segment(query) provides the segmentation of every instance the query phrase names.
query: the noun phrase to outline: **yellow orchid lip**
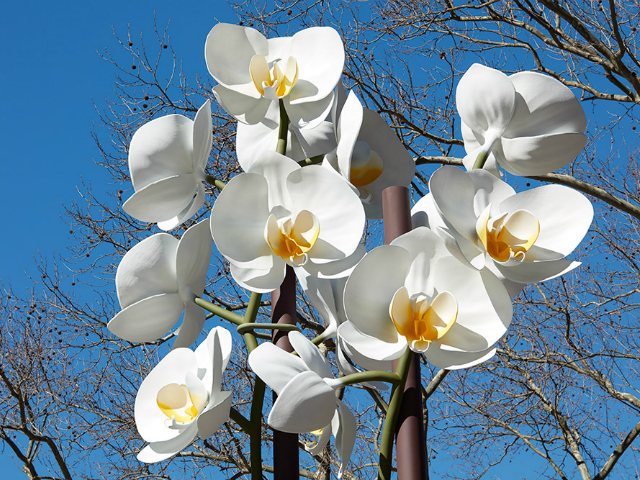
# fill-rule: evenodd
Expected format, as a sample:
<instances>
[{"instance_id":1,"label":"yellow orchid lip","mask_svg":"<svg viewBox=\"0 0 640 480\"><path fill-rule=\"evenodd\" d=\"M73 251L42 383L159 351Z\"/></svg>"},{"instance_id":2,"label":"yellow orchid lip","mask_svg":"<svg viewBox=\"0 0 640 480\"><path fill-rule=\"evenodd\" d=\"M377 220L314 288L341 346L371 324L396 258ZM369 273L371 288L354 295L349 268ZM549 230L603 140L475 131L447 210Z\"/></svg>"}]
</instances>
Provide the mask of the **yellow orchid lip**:
<instances>
[{"instance_id":1,"label":"yellow orchid lip","mask_svg":"<svg viewBox=\"0 0 640 480\"><path fill-rule=\"evenodd\" d=\"M384 167L383 161L379 154L370 148L365 142L359 141L356 145L351 161L349 176L350 183L359 189L371 184L382 175ZM359 144L365 144L363 148L358 148Z\"/></svg>"},{"instance_id":2,"label":"yellow orchid lip","mask_svg":"<svg viewBox=\"0 0 640 480\"><path fill-rule=\"evenodd\" d=\"M301 210L293 220L289 217L278 220L272 213L269 217L265 229L265 237L274 254L297 265L303 265L307 259L307 254L314 246L318 238L320 229L317 217L311 212L307 210Z\"/></svg>"},{"instance_id":3,"label":"yellow orchid lip","mask_svg":"<svg viewBox=\"0 0 640 480\"><path fill-rule=\"evenodd\" d=\"M298 69L297 62L294 57L274 61L270 68L265 56L260 55L256 55L251 58L249 69L252 80L258 92L264 97L271 97L275 95L275 98L279 99L288 95L297 82L298 76Z\"/></svg>"},{"instance_id":4,"label":"yellow orchid lip","mask_svg":"<svg viewBox=\"0 0 640 480\"><path fill-rule=\"evenodd\" d=\"M168 419L175 419L176 422L184 423L188 423L192 421L198 416L199 412L195 406L189 390L186 385L171 383L159 390L156 397L156 401L158 406Z\"/></svg>"},{"instance_id":5,"label":"yellow orchid lip","mask_svg":"<svg viewBox=\"0 0 640 480\"><path fill-rule=\"evenodd\" d=\"M526 254L535 243L540 233L540 225L536 215L526 210L518 210L509 214L505 213L495 218L490 217L491 205L488 205L477 220L476 227L478 238L489 255L495 260L502 263L508 262L509 260L524 261Z\"/></svg>"},{"instance_id":6,"label":"yellow orchid lip","mask_svg":"<svg viewBox=\"0 0 640 480\"><path fill-rule=\"evenodd\" d=\"M454 296L448 292L442 292L432 298L421 293L410 296L406 287L400 287L393 298L389 310L390 314L398 333L406 338L412 351L425 352L432 342L441 338L450 330L455 323L458 315L458 305Z\"/></svg>"}]
</instances>

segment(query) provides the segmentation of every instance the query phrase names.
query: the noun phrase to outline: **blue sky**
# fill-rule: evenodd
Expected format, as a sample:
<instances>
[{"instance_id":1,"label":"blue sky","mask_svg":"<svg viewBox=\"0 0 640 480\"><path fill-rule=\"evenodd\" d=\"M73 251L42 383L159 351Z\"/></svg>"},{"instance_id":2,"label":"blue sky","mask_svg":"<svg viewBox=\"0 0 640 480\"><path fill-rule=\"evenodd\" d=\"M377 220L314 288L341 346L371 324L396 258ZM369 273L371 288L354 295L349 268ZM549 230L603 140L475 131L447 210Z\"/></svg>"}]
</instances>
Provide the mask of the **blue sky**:
<instances>
[{"instance_id":1,"label":"blue sky","mask_svg":"<svg viewBox=\"0 0 640 480\"><path fill-rule=\"evenodd\" d=\"M149 36L153 35L154 12L158 27L163 30L169 21L172 46L189 70L207 74L203 53L206 36L216 21L237 22L237 18L225 2L122 1L112 0L107 2L87 1L41 1L7 2L0 20L0 32L2 67L0 71L0 102L2 109L0 128L2 142L0 186L0 214L10 228L3 236L0 281L10 281L18 291L29 287L24 272L34 274L34 255L63 254L70 236L68 226L61 220L62 206L79 197L76 187L82 179L91 183L97 191L104 191L105 174L93 163L99 154L90 135L92 127L99 120L92 101L102 107L106 98L112 95L116 69L97 55L106 48L118 52L119 48L113 33L124 36L129 25L134 39L142 32ZM4 480L25 479L19 464L6 449L0 455L0 469Z\"/></svg>"},{"instance_id":2,"label":"blue sky","mask_svg":"<svg viewBox=\"0 0 640 480\"><path fill-rule=\"evenodd\" d=\"M237 22L237 18L225 2L215 2L125 1L117 0L108 2L50 1L9 2L4 8L0 26L2 46L2 67L0 75L2 158L0 197L1 216L12 228L3 237L0 279L18 286L23 280L23 272L34 272L33 257L38 254L63 253L68 237L68 228L61 220L62 205L78 197L76 187L82 178L98 188L105 176L93 161L99 154L90 135L93 124L99 122L92 100L101 107L113 91L115 68L97 55L106 48L120 53L113 32L125 36L129 25L135 41L141 32L153 36L154 11L159 29L163 29L169 21L172 46L188 68L203 75L207 73L203 54L205 37L217 21Z\"/></svg>"}]
</instances>

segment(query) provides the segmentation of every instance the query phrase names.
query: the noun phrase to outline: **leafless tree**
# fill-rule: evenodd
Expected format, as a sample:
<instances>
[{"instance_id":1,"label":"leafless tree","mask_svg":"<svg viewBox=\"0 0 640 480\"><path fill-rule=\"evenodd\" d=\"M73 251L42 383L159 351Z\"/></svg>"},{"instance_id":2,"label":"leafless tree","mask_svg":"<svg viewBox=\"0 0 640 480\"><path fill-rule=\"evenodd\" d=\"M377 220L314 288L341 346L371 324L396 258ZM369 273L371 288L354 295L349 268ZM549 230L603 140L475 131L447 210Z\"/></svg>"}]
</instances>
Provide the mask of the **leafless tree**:
<instances>
[{"instance_id":1,"label":"leafless tree","mask_svg":"<svg viewBox=\"0 0 640 480\"><path fill-rule=\"evenodd\" d=\"M411 188L416 199L428 192L428 175L440 164L460 165L463 149L455 107L455 85L470 63L480 62L507 72L534 70L550 75L573 89L587 111L589 141L583 154L562 172L515 181L520 189L544 183L562 183L590 195L596 210L593 228L575 257L583 261L582 267L561 279L530 286L516 298L515 318L494 359L469 370L446 373L423 363L424 415L431 474L445 478L493 478L494 472L510 471L504 478L639 478L638 436L640 432L640 234L640 170L638 161L637 112L640 96L636 39L640 11L637 2L564 0L418 1L417 0L239 2L235 6L244 23L271 35L284 35L312 25L332 25L342 33L346 49L345 84L385 117L417 161L418 171ZM100 159L112 182L98 192L84 186L77 201L67 207L66 216L74 240L64 258L41 259L30 296L18 295L6 284L2 301L0 388L0 438L21 464L28 478L181 478L214 471L235 479L249 472L247 436L230 420L216 436L196 443L170 461L147 467L135 461L135 454L143 444L135 429L132 404L139 384L165 351L172 335L141 347L112 337L104 327L118 309L113 286L114 269L128 248L157 229L126 216L120 206L130 194L126 149L135 130L150 119L169 113L194 114L213 87L206 72L194 80L182 73L165 31L157 30L150 39L131 36L119 40L121 49L103 54L118 73L114 100L96 106L101 125L93 132ZM375 478L379 436L386 409L385 395L371 390L349 388L345 398L359 413L359 439L347 478ZM225 182L240 171L234 156L234 125L222 110L214 111L214 142L208 173ZM213 258L206 295L212 302L238 312L247 307L248 295L232 283L224 260ZM248 410L254 381L241 348L236 350L225 378L240 413ZM302 454L301 477L328 478L338 470L335 452L328 448L317 458ZM322 322L300 293L299 322L310 335L321 330ZM177 236L211 211L209 202L190 223L171 233ZM263 424L263 445L270 444L270 429ZM370 224L370 234L374 239L380 225ZM268 316L268 302L264 301L260 315ZM265 459L264 472L272 471Z\"/></svg>"}]
</instances>

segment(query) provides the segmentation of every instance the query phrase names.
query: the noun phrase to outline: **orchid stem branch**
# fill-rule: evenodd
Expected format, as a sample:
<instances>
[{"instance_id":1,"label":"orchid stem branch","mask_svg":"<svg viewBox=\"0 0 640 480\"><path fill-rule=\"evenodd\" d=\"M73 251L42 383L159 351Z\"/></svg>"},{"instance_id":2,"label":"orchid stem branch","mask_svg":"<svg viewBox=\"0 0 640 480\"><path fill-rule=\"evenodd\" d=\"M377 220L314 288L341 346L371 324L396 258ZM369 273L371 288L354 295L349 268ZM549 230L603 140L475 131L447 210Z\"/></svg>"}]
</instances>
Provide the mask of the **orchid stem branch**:
<instances>
[{"instance_id":1,"label":"orchid stem branch","mask_svg":"<svg viewBox=\"0 0 640 480\"><path fill-rule=\"evenodd\" d=\"M301 331L301 329L295 325L285 325L274 323L244 323L238 326L237 330L239 334L243 334L247 332L253 332L254 329L262 329L287 331ZM271 339L271 336L267 337Z\"/></svg>"},{"instance_id":2,"label":"orchid stem branch","mask_svg":"<svg viewBox=\"0 0 640 480\"><path fill-rule=\"evenodd\" d=\"M378 480L390 480L391 476L394 435L399 414L406 381L413 354L412 350L407 348L403 356L399 359L395 374L401 379L393 386L382 435L380 453L378 476Z\"/></svg>"},{"instance_id":3,"label":"orchid stem branch","mask_svg":"<svg viewBox=\"0 0 640 480\"><path fill-rule=\"evenodd\" d=\"M211 185L212 185L221 190L226 186L226 184L220 180L210 175L205 175L205 181Z\"/></svg>"},{"instance_id":4,"label":"orchid stem branch","mask_svg":"<svg viewBox=\"0 0 640 480\"><path fill-rule=\"evenodd\" d=\"M473 170L478 169L482 169L484 166L489 155L489 151L484 151L483 149L478 155L476 159L472 168Z\"/></svg>"},{"instance_id":5,"label":"orchid stem branch","mask_svg":"<svg viewBox=\"0 0 640 480\"><path fill-rule=\"evenodd\" d=\"M279 101L280 119L278 135L278 139L276 148L276 152L282 155L286 155L289 122L289 118L286 111L284 105L284 103L281 98Z\"/></svg>"},{"instance_id":6,"label":"orchid stem branch","mask_svg":"<svg viewBox=\"0 0 640 480\"><path fill-rule=\"evenodd\" d=\"M230 410L230 417L245 433L250 433L252 428L249 420L245 418L242 414L232 407Z\"/></svg>"},{"instance_id":7,"label":"orchid stem branch","mask_svg":"<svg viewBox=\"0 0 640 480\"><path fill-rule=\"evenodd\" d=\"M229 311L221 307L211 303L201 298L197 297L195 299L195 303L204 309L216 315L237 325L240 325L245 322L243 317L235 313Z\"/></svg>"},{"instance_id":8,"label":"orchid stem branch","mask_svg":"<svg viewBox=\"0 0 640 480\"><path fill-rule=\"evenodd\" d=\"M382 381L391 383L395 385L402 381L401 377L397 373L382 371L367 371L347 375L339 378L342 386L346 386L370 381Z\"/></svg>"}]
</instances>

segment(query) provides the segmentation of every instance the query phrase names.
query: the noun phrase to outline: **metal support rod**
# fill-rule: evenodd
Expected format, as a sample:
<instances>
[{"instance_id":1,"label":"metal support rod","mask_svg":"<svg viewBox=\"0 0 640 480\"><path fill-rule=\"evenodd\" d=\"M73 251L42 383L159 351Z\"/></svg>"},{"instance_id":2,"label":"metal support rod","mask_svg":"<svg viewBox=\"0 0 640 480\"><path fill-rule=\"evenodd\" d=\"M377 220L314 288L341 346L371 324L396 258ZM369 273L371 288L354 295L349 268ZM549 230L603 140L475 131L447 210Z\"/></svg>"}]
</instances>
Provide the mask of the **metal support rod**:
<instances>
[{"instance_id":1,"label":"metal support rod","mask_svg":"<svg viewBox=\"0 0 640 480\"><path fill-rule=\"evenodd\" d=\"M413 353L407 379L405 384L399 416L396 429L396 460L398 480L415 480L428 479L425 436L424 435L421 384L420 363L419 354ZM389 244L397 237L411 230L410 198L408 188L399 186L386 187L382 194L385 244ZM395 361L392 368L396 368Z\"/></svg>"},{"instance_id":2,"label":"metal support rod","mask_svg":"<svg viewBox=\"0 0 640 480\"><path fill-rule=\"evenodd\" d=\"M299 476L299 460L298 435L274 430L273 452L274 470L274 480L297 480ZM271 293L272 309L271 317L273 323L278 323L292 325L296 325L296 277L292 267L287 266L285 278L280 287ZM272 342L279 347L288 352L292 352L293 348L290 343L286 331L274 330L272 336ZM276 397L274 392L274 402Z\"/></svg>"}]
</instances>

